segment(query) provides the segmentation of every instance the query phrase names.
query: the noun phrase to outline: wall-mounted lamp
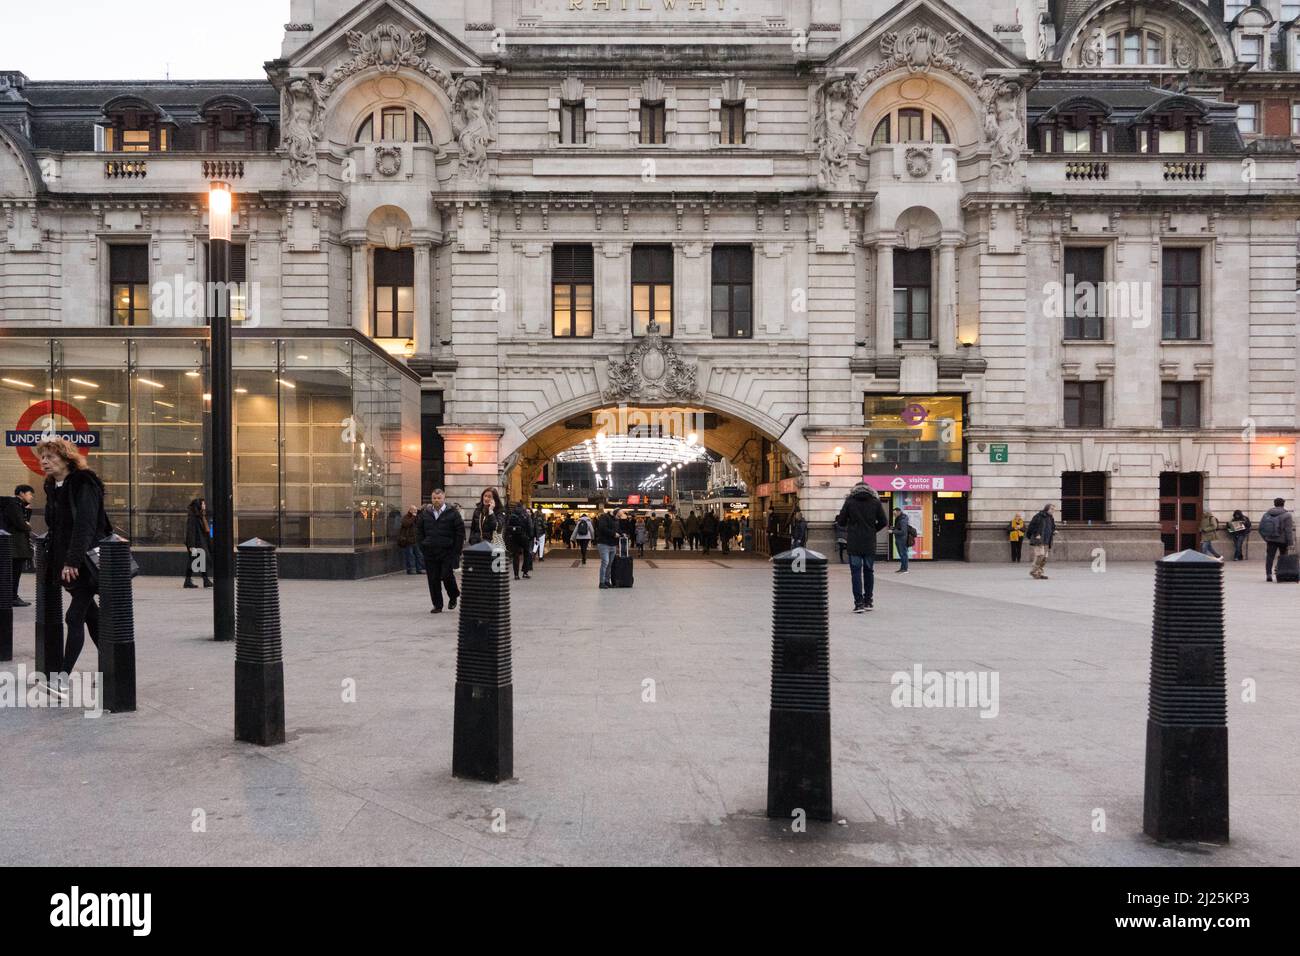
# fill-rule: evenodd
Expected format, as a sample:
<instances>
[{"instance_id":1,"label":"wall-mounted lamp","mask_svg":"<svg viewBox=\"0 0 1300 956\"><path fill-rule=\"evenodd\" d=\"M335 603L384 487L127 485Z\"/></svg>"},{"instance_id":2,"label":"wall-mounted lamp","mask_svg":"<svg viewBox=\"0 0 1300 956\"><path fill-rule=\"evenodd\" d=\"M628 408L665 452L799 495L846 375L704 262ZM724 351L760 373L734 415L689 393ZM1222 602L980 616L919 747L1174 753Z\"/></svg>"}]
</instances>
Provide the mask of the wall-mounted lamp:
<instances>
[{"instance_id":1,"label":"wall-mounted lamp","mask_svg":"<svg viewBox=\"0 0 1300 956\"><path fill-rule=\"evenodd\" d=\"M473 448L472 444L467 443L465 447L467 466L471 468L473 467L473 462L472 458Z\"/></svg>"},{"instance_id":2,"label":"wall-mounted lamp","mask_svg":"<svg viewBox=\"0 0 1300 956\"><path fill-rule=\"evenodd\" d=\"M1284 467L1285 459L1287 448L1284 446L1277 446L1275 450L1277 455L1278 461L1274 464L1270 464L1270 469L1280 469Z\"/></svg>"},{"instance_id":3,"label":"wall-mounted lamp","mask_svg":"<svg viewBox=\"0 0 1300 956\"><path fill-rule=\"evenodd\" d=\"M843 454L843 447L837 446L833 449L835 457L834 462L834 468L839 468L841 465L841 458Z\"/></svg>"}]
</instances>

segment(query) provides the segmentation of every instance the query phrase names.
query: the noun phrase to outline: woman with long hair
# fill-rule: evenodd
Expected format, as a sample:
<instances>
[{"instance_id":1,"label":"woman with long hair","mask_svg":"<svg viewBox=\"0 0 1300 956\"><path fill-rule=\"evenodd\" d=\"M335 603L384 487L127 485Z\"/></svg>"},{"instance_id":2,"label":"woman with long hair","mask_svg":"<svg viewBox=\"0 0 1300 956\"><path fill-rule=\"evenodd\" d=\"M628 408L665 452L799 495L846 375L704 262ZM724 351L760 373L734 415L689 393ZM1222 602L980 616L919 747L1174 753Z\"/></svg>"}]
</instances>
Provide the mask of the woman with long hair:
<instances>
[{"instance_id":1,"label":"woman with long hair","mask_svg":"<svg viewBox=\"0 0 1300 956\"><path fill-rule=\"evenodd\" d=\"M211 532L204 498L200 496L193 499L188 506L185 539L187 554L184 588L196 588L192 577L196 563L205 588L213 587L208 574L209 546Z\"/></svg>"},{"instance_id":2,"label":"woman with long hair","mask_svg":"<svg viewBox=\"0 0 1300 956\"><path fill-rule=\"evenodd\" d=\"M504 535L507 516L496 487L484 488L481 494L470 523L468 543L471 545L486 541L493 544L495 535Z\"/></svg>"},{"instance_id":3,"label":"woman with long hair","mask_svg":"<svg viewBox=\"0 0 1300 956\"><path fill-rule=\"evenodd\" d=\"M62 437L40 441L35 450L45 476L45 519L48 531L47 584L60 584L70 592L71 599L66 615L66 644L60 669L62 676L70 673L82 650L87 628L93 643L98 646L99 609L95 602L98 586L98 570L87 556L112 529L104 509L104 485L72 443Z\"/></svg>"}]
</instances>

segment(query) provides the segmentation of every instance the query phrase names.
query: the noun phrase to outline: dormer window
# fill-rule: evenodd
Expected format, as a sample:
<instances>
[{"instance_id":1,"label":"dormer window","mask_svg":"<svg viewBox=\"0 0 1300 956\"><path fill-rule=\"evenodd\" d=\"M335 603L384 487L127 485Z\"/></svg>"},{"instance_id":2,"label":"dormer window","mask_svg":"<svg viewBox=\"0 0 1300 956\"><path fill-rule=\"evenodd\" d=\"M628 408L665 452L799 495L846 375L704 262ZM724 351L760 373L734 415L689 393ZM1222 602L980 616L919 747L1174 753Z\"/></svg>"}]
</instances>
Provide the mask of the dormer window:
<instances>
[{"instance_id":1,"label":"dormer window","mask_svg":"<svg viewBox=\"0 0 1300 956\"><path fill-rule=\"evenodd\" d=\"M1238 61L1243 64L1260 65L1263 55L1263 36L1242 36L1239 42Z\"/></svg>"},{"instance_id":2,"label":"dormer window","mask_svg":"<svg viewBox=\"0 0 1300 956\"><path fill-rule=\"evenodd\" d=\"M359 125L355 139L356 143L370 143L376 141L375 130L380 129L379 142L403 142L432 143L433 139L429 126L420 114L411 108L403 106L385 106L367 115Z\"/></svg>"},{"instance_id":3,"label":"dormer window","mask_svg":"<svg viewBox=\"0 0 1300 956\"><path fill-rule=\"evenodd\" d=\"M211 98L199 108L199 116L195 122L199 129L199 148L205 151L241 151L264 150L269 148L270 124L266 116L249 102L239 97L227 94Z\"/></svg>"},{"instance_id":4,"label":"dormer window","mask_svg":"<svg viewBox=\"0 0 1300 956\"><path fill-rule=\"evenodd\" d=\"M1157 31L1138 29L1129 29L1110 33L1107 37L1105 61L1107 65L1137 66L1142 65L1161 65L1165 63L1165 47L1163 34Z\"/></svg>"},{"instance_id":5,"label":"dormer window","mask_svg":"<svg viewBox=\"0 0 1300 956\"><path fill-rule=\"evenodd\" d=\"M96 127L95 145L97 151L116 152L139 152L168 151L173 145L174 120L145 100L132 96L123 96L110 101L104 108L104 118Z\"/></svg>"},{"instance_id":6,"label":"dormer window","mask_svg":"<svg viewBox=\"0 0 1300 956\"><path fill-rule=\"evenodd\" d=\"M1112 127L1108 108L1102 102L1089 98L1076 98L1059 104L1043 116L1037 123L1043 151L1057 153L1071 153L1110 152L1112 140Z\"/></svg>"}]
</instances>

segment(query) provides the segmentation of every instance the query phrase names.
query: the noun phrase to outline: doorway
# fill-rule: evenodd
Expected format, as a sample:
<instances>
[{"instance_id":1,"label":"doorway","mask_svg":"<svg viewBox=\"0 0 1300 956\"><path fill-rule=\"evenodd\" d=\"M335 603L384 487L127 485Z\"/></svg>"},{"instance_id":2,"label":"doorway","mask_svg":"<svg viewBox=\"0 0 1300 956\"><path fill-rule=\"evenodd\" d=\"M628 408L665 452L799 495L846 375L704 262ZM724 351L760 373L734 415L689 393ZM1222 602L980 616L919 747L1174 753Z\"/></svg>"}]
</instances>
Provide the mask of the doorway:
<instances>
[{"instance_id":1,"label":"doorway","mask_svg":"<svg viewBox=\"0 0 1300 956\"><path fill-rule=\"evenodd\" d=\"M934 558L942 560L965 560L965 552L967 509L966 495L961 492L936 492L933 508Z\"/></svg>"},{"instance_id":2,"label":"doorway","mask_svg":"<svg viewBox=\"0 0 1300 956\"><path fill-rule=\"evenodd\" d=\"M1162 472L1159 477L1161 537L1166 554L1184 550L1198 550L1197 540L1203 507L1203 477L1201 473Z\"/></svg>"}]
</instances>

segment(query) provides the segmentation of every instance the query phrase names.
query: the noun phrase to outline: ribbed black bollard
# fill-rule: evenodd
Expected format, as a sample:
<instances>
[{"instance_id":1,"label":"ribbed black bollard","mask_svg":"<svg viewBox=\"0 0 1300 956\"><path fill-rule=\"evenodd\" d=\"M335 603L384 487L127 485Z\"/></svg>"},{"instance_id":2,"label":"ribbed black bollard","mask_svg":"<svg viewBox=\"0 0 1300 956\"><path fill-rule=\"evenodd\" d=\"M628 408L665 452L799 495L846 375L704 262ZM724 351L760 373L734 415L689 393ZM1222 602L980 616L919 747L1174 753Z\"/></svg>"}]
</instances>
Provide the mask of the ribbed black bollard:
<instances>
[{"instance_id":1,"label":"ribbed black bollard","mask_svg":"<svg viewBox=\"0 0 1300 956\"><path fill-rule=\"evenodd\" d=\"M458 633L453 742L453 776L496 782L513 777L513 700L509 578L504 554L495 554L490 543L484 542L465 548Z\"/></svg>"},{"instance_id":2,"label":"ribbed black bollard","mask_svg":"<svg viewBox=\"0 0 1300 956\"><path fill-rule=\"evenodd\" d=\"M1229 836L1228 763L1223 566L1218 560L1188 549L1156 562L1149 710L1146 743L1144 833L1159 841L1227 842Z\"/></svg>"},{"instance_id":3,"label":"ribbed black bollard","mask_svg":"<svg viewBox=\"0 0 1300 956\"><path fill-rule=\"evenodd\" d=\"M113 533L99 542L99 589L100 611L99 667L103 681L101 695L104 709L112 713L136 711L136 666L130 544L125 538Z\"/></svg>"},{"instance_id":4,"label":"ribbed black bollard","mask_svg":"<svg viewBox=\"0 0 1300 956\"><path fill-rule=\"evenodd\" d=\"M9 532L0 529L0 662L13 661L13 619L12 604L13 592L12 537Z\"/></svg>"},{"instance_id":5,"label":"ribbed black bollard","mask_svg":"<svg viewBox=\"0 0 1300 956\"><path fill-rule=\"evenodd\" d=\"M63 609L63 592L59 576L60 569L50 569L49 564L49 544L48 533L32 534L35 569L35 668L37 672L46 676L63 671L63 642L64 632Z\"/></svg>"},{"instance_id":6,"label":"ribbed black bollard","mask_svg":"<svg viewBox=\"0 0 1300 956\"><path fill-rule=\"evenodd\" d=\"M826 820L832 819L832 792L829 677L828 561L822 554L805 549L795 549L772 557L774 574L771 707L770 715L767 816L788 819L799 808L809 819Z\"/></svg>"},{"instance_id":7,"label":"ribbed black bollard","mask_svg":"<svg viewBox=\"0 0 1300 956\"><path fill-rule=\"evenodd\" d=\"M284 687L277 561L274 546L260 539L253 539L238 545L236 559L236 582L235 739L266 746L285 742Z\"/></svg>"}]
</instances>

